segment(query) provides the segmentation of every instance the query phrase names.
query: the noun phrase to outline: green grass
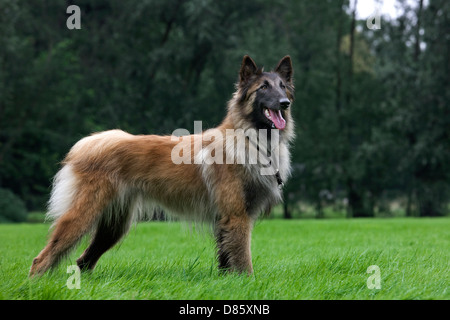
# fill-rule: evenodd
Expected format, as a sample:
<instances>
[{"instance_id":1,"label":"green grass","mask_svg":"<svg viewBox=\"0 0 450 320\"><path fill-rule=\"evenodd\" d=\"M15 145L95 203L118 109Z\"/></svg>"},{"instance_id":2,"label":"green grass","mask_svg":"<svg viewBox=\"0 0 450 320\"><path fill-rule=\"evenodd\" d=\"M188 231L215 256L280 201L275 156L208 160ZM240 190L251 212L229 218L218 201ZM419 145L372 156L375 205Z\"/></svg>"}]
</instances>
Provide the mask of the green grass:
<instances>
[{"instance_id":1,"label":"green grass","mask_svg":"<svg viewBox=\"0 0 450 320\"><path fill-rule=\"evenodd\" d=\"M221 275L217 272L214 257L214 245L210 236L193 233L180 223L151 222L139 224L120 245L107 252L99 262L95 272L81 275L81 289L67 289L67 279L72 275L67 272L67 266L73 264L86 245L86 241L54 271L39 278L28 279L27 274L32 260L44 246L49 225L41 224L0 225L0 299L449 299L449 242L450 218L428 219L294 220L261 220L254 227L252 245L254 276L249 277L235 274ZM372 265L380 267L381 289L368 289L367 284L368 277L367 268Z\"/></svg>"}]
</instances>

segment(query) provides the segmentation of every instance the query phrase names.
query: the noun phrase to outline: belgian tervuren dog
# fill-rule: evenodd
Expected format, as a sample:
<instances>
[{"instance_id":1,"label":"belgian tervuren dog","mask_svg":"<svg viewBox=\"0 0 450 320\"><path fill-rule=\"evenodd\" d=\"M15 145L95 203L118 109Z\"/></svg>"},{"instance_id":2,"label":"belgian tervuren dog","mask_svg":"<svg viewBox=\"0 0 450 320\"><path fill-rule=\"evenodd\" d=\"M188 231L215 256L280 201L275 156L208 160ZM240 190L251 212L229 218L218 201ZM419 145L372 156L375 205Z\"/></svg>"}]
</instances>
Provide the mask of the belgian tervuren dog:
<instances>
[{"instance_id":1,"label":"belgian tervuren dog","mask_svg":"<svg viewBox=\"0 0 450 320\"><path fill-rule=\"evenodd\" d=\"M294 98L293 71L290 56L283 57L274 70L268 73L257 66L249 56L245 56L241 65L236 91L228 104L228 113L220 126L194 135L184 136L131 135L120 130L114 130L97 133L82 139L74 145L64 160L62 168L55 176L49 206L48 217L54 220L53 230L46 246L33 261L30 272L30 276L42 274L54 266L87 234L91 234L91 243L77 261L78 266L83 270L93 269L101 255L117 243L127 232L131 224L157 208L183 219L210 223L216 240L219 269L247 273L253 273L250 248L252 225L260 214L269 211L272 206L282 200L281 186L290 174L290 160L289 145L294 136L294 125L290 109ZM267 133L267 138L249 139L251 130ZM264 154L252 162L248 155L252 150ZM261 171L269 165L274 171L267 173ZM181 157L182 161L174 159L174 155ZM243 143L233 143L242 138ZM277 140L272 139L276 133Z\"/></svg>"}]
</instances>

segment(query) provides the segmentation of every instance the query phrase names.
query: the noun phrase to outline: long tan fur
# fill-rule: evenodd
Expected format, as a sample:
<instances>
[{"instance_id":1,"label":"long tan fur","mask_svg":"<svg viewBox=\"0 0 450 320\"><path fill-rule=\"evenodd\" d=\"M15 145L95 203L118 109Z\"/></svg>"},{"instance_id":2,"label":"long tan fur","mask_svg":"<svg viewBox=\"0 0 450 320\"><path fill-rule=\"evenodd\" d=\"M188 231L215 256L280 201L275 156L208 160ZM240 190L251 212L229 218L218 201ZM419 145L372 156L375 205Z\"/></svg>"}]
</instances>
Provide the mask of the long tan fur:
<instances>
[{"instance_id":1,"label":"long tan fur","mask_svg":"<svg viewBox=\"0 0 450 320\"><path fill-rule=\"evenodd\" d=\"M192 220L212 225L217 243L219 265L221 269L249 273L253 272L250 248L250 240L253 223L261 212L270 210L270 207L281 200L282 194L273 175L263 176L259 172L260 165L240 164L236 161L230 164L206 164L200 159L207 148L215 148L219 143L225 157L231 153L240 158L239 150L216 137L226 136L227 130L247 129L251 126L244 113L252 111L255 93L263 78L254 71L252 84L244 88L242 76L246 76L245 56L241 71L241 80L237 86L237 91L228 104L228 114L219 127L201 133L202 148L198 150L194 147L197 136L181 137L149 135L131 135L118 129L94 134L81 140L74 145L64 160L62 168L56 175L49 204L48 217L54 221L52 234L46 246L33 261L30 272L30 276L42 274L54 266L88 233L92 234L91 243L76 263L83 269L93 269L101 255L119 241L127 232L131 224L161 208L167 213L185 220ZM287 125L280 136L280 175L283 180L287 179L290 170L288 146L293 137L293 123L289 109L285 113ZM190 163L175 164L171 159L172 149L190 144ZM294 99L288 91L289 100Z\"/></svg>"}]
</instances>

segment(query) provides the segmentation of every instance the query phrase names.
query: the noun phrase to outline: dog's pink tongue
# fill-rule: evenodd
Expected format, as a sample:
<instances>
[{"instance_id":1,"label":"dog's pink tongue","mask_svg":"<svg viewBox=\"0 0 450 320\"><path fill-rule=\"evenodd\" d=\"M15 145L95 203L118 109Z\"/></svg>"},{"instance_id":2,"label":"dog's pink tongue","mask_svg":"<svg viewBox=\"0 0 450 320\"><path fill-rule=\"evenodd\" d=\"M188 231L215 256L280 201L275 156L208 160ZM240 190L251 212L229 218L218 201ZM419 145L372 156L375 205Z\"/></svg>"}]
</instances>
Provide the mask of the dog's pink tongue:
<instances>
[{"instance_id":1,"label":"dog's pink tongue","mask_svg":"<svg viewBox=\"0 0 450 320\"><path fill-rule=\"evenodd\" d=\"M275 110L269 109L269 110L271 117L272 122L275 124L276 128L282 130L285 128L286 124L286 122L284 118L282 117L281 112L280 110Z\"/></svg>"}]
</instances>

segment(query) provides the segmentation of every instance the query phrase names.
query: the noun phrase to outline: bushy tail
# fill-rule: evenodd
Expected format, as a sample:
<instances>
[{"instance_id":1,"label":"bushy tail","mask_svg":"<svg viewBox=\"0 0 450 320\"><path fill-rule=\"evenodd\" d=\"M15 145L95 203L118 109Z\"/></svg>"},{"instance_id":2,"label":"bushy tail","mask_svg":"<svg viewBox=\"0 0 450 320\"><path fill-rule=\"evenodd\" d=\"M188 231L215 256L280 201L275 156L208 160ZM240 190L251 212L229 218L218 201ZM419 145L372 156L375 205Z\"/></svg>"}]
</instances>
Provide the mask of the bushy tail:
<instances>
[{"instance_id":1,"label":"bushy tail","mask_svg":"<svg viewBox=\"0 0 450 320\"><path fill-rule=\"evenodd\" d=\"M50 199L48 203L48 208L46 216L46 220L55 222L66 212L67 212L73 203L76 194L78 189L77 179L74 173L71 165L65 165L55 176L53 181L53 185Z\"/></svg>"}]
</instances>

